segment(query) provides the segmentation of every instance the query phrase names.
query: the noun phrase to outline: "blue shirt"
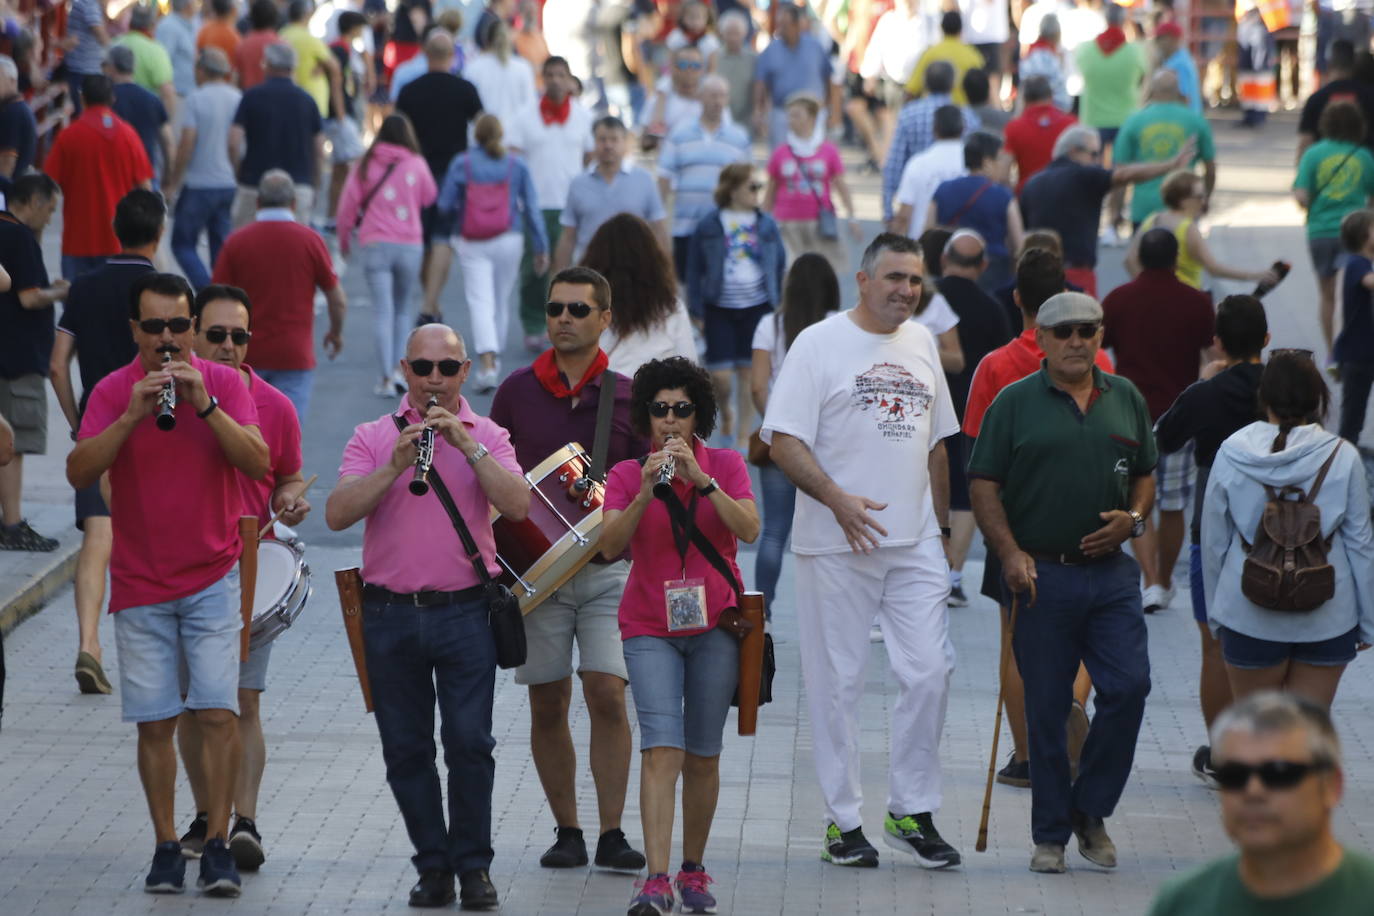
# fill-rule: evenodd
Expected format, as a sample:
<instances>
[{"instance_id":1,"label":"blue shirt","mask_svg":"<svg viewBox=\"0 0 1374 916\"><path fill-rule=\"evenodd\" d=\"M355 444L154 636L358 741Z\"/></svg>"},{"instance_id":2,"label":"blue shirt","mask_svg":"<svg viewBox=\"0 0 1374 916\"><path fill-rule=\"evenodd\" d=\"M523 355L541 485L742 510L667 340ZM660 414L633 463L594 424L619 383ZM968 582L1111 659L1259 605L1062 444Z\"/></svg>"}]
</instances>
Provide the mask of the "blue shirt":
<instances>
[{"instance_id":1,"label":"blue shirt","mask_svg":"<svg viewBox=\"0 0 1374 916\"><path fill-rule=\"evenodd\" d=\"M767 87L774 106L781 107L790 95L800 90L809 90L823 100L827 99L831 68L831 60L826 50L817 39L808 33L802 33L795 48L789 46L780 38L772 41L758 57L754 77Z\"/></svg>"},{"instance_id":2,"label":"blue shirt","mask_svg":"<svg viewBox=\"0 0 1374 916\"><path fill-rule=\"evenodd\" d=\"M672 180L675 188L673 217L671 231L674 237L690 236L700 219L715 208L714 193L721 171L727 164L750 161L750 139L745 130L731 123L722 123L714 133L709 133L698 120L680 126L669 135L658 160L659 175Z\"/></svg>"},{"instance_id":3,"label":"blue shirt","mask_svg":"<svg viewBox=\"0 0 1374 916\"><path fill-rule=\"evenodd\" d=\"M287 77L275 76L244 92L233 121L245 130L246 146L237 177L239 185L255 187L265 172L276 167L289 173L296 184L311 185L314 175L314 137L323 128L320 110L314 99Z\"/></svg>"},{"instance_id":4,"label":"blue shirt","mask_svg":"<svg viewBox=\"0 0 1374 916\"><path fill-rule=\"evenodd\" d=\"M937 220L940 225L955 228L969 228L978 231L986 241L988 257L1006 257L1007 211L1013 199L1010 190L981 175L969 175L942 182L937 188L932 198L937 208ZM958 223L952 222L958 215Z\"/></svg>"},{"instance_id":5,"label":"blue shirt","mask_svg":"<svg viewBox=\"0 0 1374 916\"><path fill-rule=\"evenodd\" d=\"M69 33L77 38L76 46L66 51L64 57L68 70L79 75L97 74L102 71L104 49L96 37L93 30L106 24L102 6L97 0L73 0L66 20Z\"/></svg>"},{"instance_id":6,"label":"blue shirt","mask_svg":"<svg viewBox=\"0 0 1374 916\"><path fill-rule=\"evenodd\" d=\"M1160 65L1177 73L1179 90L1192 110L1199 113L1202 111L1202 105L1199 75L1194 61L1186 49L1181 47Z\"/></svg>"},{"instance_id":7,"label":"blue shirt","mask_svg":"<svg viewBox=\"0 0 1374 916\"><path fill-rule=\"evenodd\" d=\"M560 225L574 229L576 234L573 262L579 261L587 245L598 228L611 217L623 212L633 213L651 224L665 218L666 212L653 178L643 169L625 162L609 183L599 174L595 162L588 170L574 179L570 186L568 198L560 217Z\"/></svg>"},{"instance_id":8,"label":"blue shirt","mask_svg":"<svg viewBox=\"0 0 1374 916\"><path fill-rule=\"evenodd\" d=\"M197 51L192 23L183 16L170 12L158 24L155 31L156 40L162 44L167 51L173 65L173 83L176 94L183 98L196 88L195 75L195 63Z\"/></svg>"},{"instance_id":9,"label":"blue shirt","mask_svg":"<svg viewBox=\"0 0 1374 916\"><path fill-rule=\"evenodd\" d=\"M1363 283L1364 278L1374 270L1374 265L1364 254L1352 254L1347 256L1343 276L1342 296L1343 310L1343 326L1334 343L1333 356L1338 363L1374 364L1374 301L1371 297L1371 292Z\"/></svg>"},{"instance_id":10,"label":"blue shirt","mask_svg":"<svg viewBox=\"0 0 1374 916\"><path fill-rule=\"evenodd\" d=\"M1097 261L1097 236L1103 200L1111 188L1111 171L1097 166L1082 165L1064 156L1054 160L1043 170L1032 177L1022 189L1020 197L1023 225L1039 228L1050 228L1059 232L1062 240L1065 268L1094 268Z\"/></svg>"},{"instance_id":11,"label":"blue shirt","mask_svg":"<svg viewBox=\"0 0 1374 916\"><path fill-rule=\"evenodd\" d=\"M950 94L928 94L906 104L901 111L884 167L882 179L882 200L884 221L890 221L893 213L893 201L900 182L902 171L910 158L923 151L935 141L933 122L935 111L942 106L954 104ZM964 136L980 128L981 120L969 106L961 106L964 117Z\"/></svg>"},{"instance_id":12,"label":"blue shirt","mask_svg":"<svg viewBox=\"0 0 1374 916\"><path fill-rule=\"evenodd\" d=\"M444 176L437 200L438 212L454 214L453 226L458 234L462 231L468 184L492 184L508 182L510 213L508 231L519 231L520 225L533 239L533 253L540 254L549 253L549 241L528 169L521 159L509 153L496 160L479 147L455 156Z\"/></svg>"},{"instance_id":13,"label":"blue shirt","mask_svg":"<svg viewBox=\"0 0 1374 916\"><path fill-rule=\"evenodd\" d=\"M158 166L158 136L162 127L169 120L167 112L161 100L150 91L132 82L115 84L114 89L114 101L112 107L115 113L133 127L143 144L150 162ZM160 163L164 168L167 163Z\"/></svg>"}]
</instances>

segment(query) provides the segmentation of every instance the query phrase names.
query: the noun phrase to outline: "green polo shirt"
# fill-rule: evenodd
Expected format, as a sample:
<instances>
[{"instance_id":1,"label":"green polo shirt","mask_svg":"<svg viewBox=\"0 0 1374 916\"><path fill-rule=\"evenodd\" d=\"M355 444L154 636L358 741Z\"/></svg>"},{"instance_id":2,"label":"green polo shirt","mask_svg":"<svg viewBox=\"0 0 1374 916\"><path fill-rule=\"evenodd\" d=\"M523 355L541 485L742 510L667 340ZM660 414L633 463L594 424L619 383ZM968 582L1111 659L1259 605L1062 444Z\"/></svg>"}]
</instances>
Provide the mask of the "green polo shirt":
<instances>
[{"instance_id":1,"label":"green polo shirt","mask_svg":"<svg viewBox=\"0 0 1374 916\"><path fill-rule=\"evenodd\" d=\"M1072 396L1054 386L1042 360L1042 369L1002 390L987 410L969 462L968 477L994 480L1002 484L1001 498L1013 535L1022 550L1055 553L1077 552L1081 538L1103 526L1099 512L1128 509L1130 479L1151 473L1158 459L1147 402L1128 379L1093 368L1094 394L1086 413L1080 412Z\"/></svg>"}]
</instances>

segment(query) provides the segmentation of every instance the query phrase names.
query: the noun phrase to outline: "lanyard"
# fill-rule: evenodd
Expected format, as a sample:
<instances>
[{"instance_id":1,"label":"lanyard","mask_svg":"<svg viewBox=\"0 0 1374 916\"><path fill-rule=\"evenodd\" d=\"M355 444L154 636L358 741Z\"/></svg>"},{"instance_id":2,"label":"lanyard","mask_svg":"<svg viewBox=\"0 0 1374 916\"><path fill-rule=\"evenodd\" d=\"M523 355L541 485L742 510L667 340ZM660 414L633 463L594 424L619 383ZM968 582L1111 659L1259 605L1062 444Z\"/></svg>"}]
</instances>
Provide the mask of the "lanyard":
<instances>
[{"instance_id":1,"label":"lanyard","mask_svg":"<svg viewBox=\"0 0 1374 916\"><path fill-rule=\"evenodd\" d=\"M673 511L673 506L666 506L668 513L672 534L682 567L682 575L685 579L685 561L687 552L695 530L695 512L699 496L693 488L693 493L685 511ZM681 502L674 496L677 506L681 510Z\"/></svg>"}]
</instances>

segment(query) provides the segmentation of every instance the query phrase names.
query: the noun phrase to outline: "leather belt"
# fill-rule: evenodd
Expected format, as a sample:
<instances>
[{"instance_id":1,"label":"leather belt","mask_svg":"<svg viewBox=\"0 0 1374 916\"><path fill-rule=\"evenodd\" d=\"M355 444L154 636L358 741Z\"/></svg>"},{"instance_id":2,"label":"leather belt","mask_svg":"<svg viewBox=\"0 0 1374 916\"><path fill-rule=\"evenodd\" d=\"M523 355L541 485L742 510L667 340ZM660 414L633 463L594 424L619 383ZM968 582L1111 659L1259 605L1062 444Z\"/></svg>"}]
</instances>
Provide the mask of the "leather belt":
<instances>
[{"instance_id":1,"label":"leather belt","mask_svg":"<svg viewBox=\"0 0 1374 916\"><path fill-rule=\"evenodd\" d=\"M1025 551L1035 559L1070 566L1077 566L1090 565L1113 559L1123 553L1119 547L1107 553L1096 556L1088 556L1079 551L1064 553L1054 553L1042 551L1029 550Z\"/></svg>"},{"instance_id":2,"label":"leather belt","mask_svg":"<svg viewBox=\"0 0 1374 916\"><path fill-rule=\"evenodd\" d=\"M476 585L459 591L421 591L406 593L394 592L381 586L364 583L363 596L365 600L389 604L411 605L418 607L429 607L444 606L468 602L483 597L485 593L484 585Z\"/></svg>"}]
</instances>

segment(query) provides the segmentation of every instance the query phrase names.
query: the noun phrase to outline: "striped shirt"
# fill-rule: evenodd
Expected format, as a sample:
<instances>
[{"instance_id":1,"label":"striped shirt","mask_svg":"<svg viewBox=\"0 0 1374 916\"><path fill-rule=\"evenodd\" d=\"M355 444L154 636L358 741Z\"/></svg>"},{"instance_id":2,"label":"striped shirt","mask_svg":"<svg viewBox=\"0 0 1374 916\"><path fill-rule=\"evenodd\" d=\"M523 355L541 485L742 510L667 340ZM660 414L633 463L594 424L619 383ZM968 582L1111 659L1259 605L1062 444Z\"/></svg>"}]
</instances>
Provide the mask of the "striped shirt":
<instances>
[{"instance_id":1,"label":"striped shirt","mask_svg":"<svg viewBox=\"0 0 1374 916\"><path fill-rule=\"evenodd\" d=\"M710 132L697 120L681 125L668 136L658 161L658 175L671 180L675 188L672 221L672 235L677 237L690 236L699 220L716 207L713 196L721 170L728 164L749 161L749 137L745 130L729 122L727 116L714 132Z\"/></svg>"}]
</instances>

